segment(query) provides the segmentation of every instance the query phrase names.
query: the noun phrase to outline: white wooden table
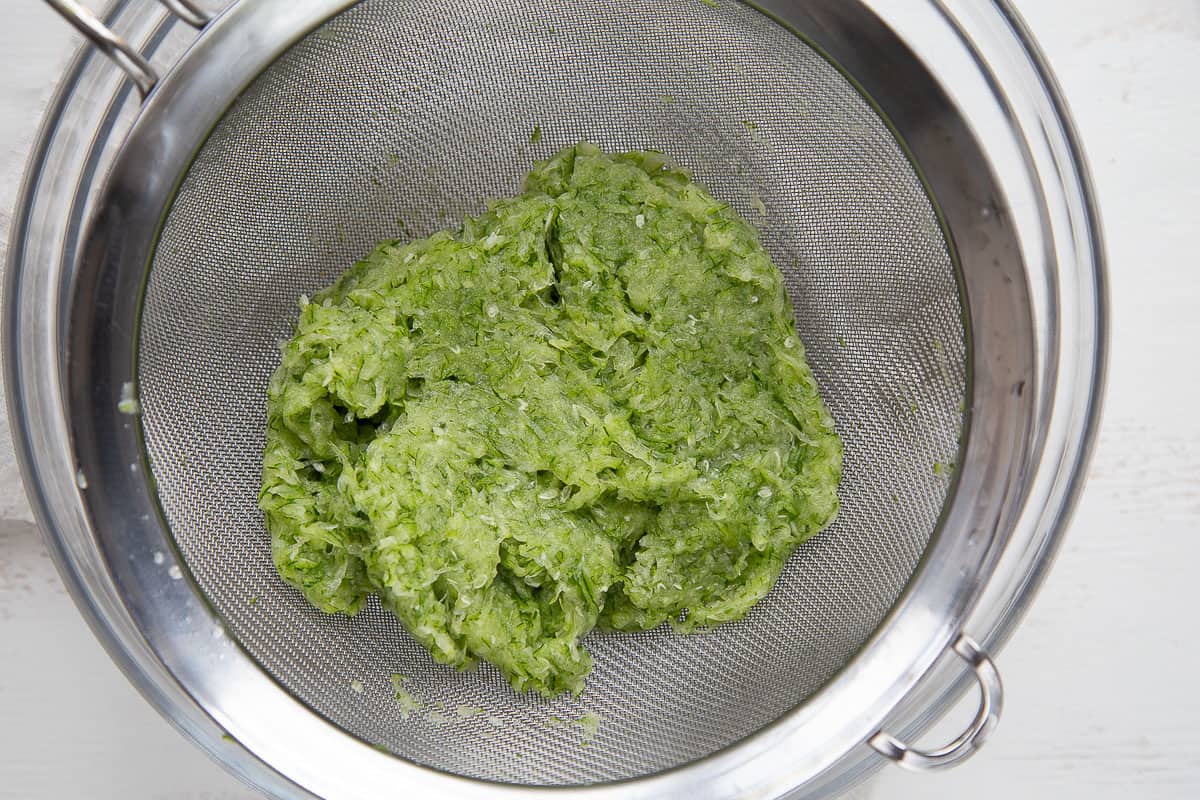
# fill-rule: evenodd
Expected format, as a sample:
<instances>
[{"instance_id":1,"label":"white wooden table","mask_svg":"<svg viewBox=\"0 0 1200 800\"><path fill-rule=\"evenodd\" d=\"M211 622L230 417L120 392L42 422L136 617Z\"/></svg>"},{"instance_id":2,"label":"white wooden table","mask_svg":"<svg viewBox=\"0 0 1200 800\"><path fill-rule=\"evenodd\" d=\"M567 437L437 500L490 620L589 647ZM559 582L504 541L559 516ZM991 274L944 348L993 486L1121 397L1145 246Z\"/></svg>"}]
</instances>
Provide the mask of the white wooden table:
<instances>
[{"instance_id":1,"label":"white wooden table","mask_svg":"<svg viewBox=\"0 0 1200 800\"><path fill-rule=\"evenodd\" d=\"M1008 688L1006 715L992 742L976 760L943 775L910 775L891 768L854 794L862 799L947 797L1106 800L1200 797L1200 649L1197 619L1200 549L1200 269L1196 244L1200 237L1200 3L1196 0L1021 0L1018 4L1047 51L1073 107L1092 163L1108 233L1114 318L1110 386L1103 429L1086 492L1059 562L1024 626L998 660ZM0 419L0 798L160 798L164 800L248 800L256 796L213 764L150 709L111 664L76 612L46 555L20 486L7 420ZM23 163L49 94L77 39L39 0L0 0L0 253L4 249Z\"/></svg>"}]
</instances>

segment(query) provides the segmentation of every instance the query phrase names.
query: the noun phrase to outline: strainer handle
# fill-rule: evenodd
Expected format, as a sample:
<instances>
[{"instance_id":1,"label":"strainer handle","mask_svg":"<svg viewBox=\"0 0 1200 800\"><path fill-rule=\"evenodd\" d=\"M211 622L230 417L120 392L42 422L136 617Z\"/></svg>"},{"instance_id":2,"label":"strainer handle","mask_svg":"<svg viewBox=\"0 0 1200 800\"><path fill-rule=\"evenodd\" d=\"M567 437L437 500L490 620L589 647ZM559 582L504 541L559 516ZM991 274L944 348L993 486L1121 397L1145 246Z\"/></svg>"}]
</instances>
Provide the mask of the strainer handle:
<instances>
[{"instance_id":1,"label":"strainer handle","mask_svg":"<svg viewBox=\"0 0 1200 800\"><path fill-rule=\"evenodd\" d=\"M867 740L871 747L900 766L915 771L931 771L955 766L971 756L982 746L999 721L1003 703L1003 688L999 673L991 659L974 640L964 634L959 637L951 647L973 669L981 690L981 705L971 726L950 744L935 750L928 751L915 749L882 730Z\"/></svg>"},{"instance_id":2,"label":"strainer handle","mask_svg":"<svg viewBox=\"0 0 1200 800\"><path fill-rule=\"evenodd\" d=\"M151 92L159 79L158 73L140 52L108 27L90 10L75 0L46 0L44 1L87 38L131 79L137 87L143 98ZM199 7L191 0L158 0L169 12L184 22L197 28L203 28L214 16Z\"/></svg>"}]
</instances>

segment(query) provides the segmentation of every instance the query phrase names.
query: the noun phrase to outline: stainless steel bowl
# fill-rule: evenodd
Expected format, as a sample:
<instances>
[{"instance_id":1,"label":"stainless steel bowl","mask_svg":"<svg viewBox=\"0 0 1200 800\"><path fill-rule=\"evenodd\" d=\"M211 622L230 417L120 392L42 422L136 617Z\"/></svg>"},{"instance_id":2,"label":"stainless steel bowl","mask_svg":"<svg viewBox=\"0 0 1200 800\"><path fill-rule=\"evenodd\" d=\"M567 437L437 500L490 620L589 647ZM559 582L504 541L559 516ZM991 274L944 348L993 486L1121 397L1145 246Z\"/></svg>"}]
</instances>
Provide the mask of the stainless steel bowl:
<instances>
[{"instance_id":1,"label":"stainless steel bowl","mask_svg":"<svg viewBox=\"0 0 1200 800\"><path fill-rule=\"evenodd\" d=\"M406 746L417 734L381 741L394 754L378 751L348 711L296 676L304 657L271 656L219 589L221 570L205 566L195 531L204 532L203 500L186 531L181 516L193 499L233 493L233 487L200 487L170 460L187 442L188 397L168 394L188 380L161 358L177 342L170 304L195 305L186 280L192 254L210 277L218 267L186 248L163 248L206 222L203 213L182 219L198 171L220 175L213 142L231 142L229 109L269 102L270 73L316 39L366 29L405 4L340 0L246 0L211 21L193 3L117 1L103 19L91 19L70 0L52 1L121 68L85 47L69 69L38 139L14 222L6 298L6 369L13 426L27 486L60 570L95 632L136 686L171 720L236 774L276 796L373 797L404 790L421 796L474 797L545 792L573 796L815 797L837 793L888 759L919 770L952 765L974 752L997 722L1001 698L999 678L989 657L1012 631L1051 562L1078 488L1097 421L1106 336L1102 246L1085 165L1059 92L1027 31L1006 3L981 0L894 3L871 0L774 0L716 8L734 38L761 25L793 36L882 124L862 136L889 136L930 202L928 239L943 242L961 306L960 359L941 405L965 398L953 478L927 495L940 503L926 531L912 531L919 560L897 572L895 592L865 632L810 689L787 693L806 678L782 672L760 687L775 703L745 714L726 706L712 737L678 733L664 756L630 734L581 757L549 738L531 756L545 768L508 768L481 754L479 767ZM951 745L927 752L905 746L963 690L970 674L980 682L983 702L972 726ZM124 385L153 384L161 384L143 421L117 408ZM598 6L529 2L498 5L521 12L550 9L594 19ZM732 652L753 652L761 624L789 630L777 621L749 620ZM686 20L710 4L656 6L658 18ZM638 718L617 686L608 702L622 720ZM905 280L872 296L872 308L913 287ZM512 710L513 719L534 719L546 709ZM958 428L930 427L957 443ZM399 638L391 658L409 657ZM446 6L446 17L474 5Z\"/></svg>"}]
</instances>

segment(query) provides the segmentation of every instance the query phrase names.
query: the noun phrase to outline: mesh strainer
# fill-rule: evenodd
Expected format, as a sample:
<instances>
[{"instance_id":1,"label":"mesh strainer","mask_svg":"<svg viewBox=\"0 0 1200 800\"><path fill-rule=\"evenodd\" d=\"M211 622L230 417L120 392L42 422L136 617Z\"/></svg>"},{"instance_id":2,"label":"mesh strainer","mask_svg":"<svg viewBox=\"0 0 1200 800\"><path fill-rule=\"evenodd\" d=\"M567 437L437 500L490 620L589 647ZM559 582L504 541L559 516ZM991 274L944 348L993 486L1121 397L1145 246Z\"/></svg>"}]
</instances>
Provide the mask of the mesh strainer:
<instances>
[{"instance_id":1,"label":"mesh strainer","mask_svg":"<svg viewBox=\"0 0 1200 800\"><path fill-rule=\"evenodd\" d=\"M39 190L51 152L71 150L55 122L48 126L17 225L9 291L8 375L30 483L61 566L117 658L155 703L235 771L279 795L478 797L544 788L619 796L771 797L836 789L872 763L871 749L915 768L949 765L971 753L997 720L1000 688L992 663L963 631L970 613L985 644L998 644L1036 583L1068 506L1093 423L1102 339L1095 226L1069 130L1020 25L1003 6L971 1L887 10L865 2L459 0L246 0L214 20L189 1L163 4L204 31L194 43L143 3L118 3L106 22L147 32L140 53L68 0L52 0L126 69L146 98L139 106L84 55L55 108L98 126L68 189ZM316 292L381 239L425 236L482 210L486 198L514 194L532 161L583 139L614 150L663 148L758 228L793 297L799 332L847 450L839 521L796 553L774 591L745 620L690 638L663 631L588 638L597 665L581 698L518 697L489 665L465 674L437 665L376 602L355 618L322 615L276 576L256 499L265 425L265 387L302 294ZM934 669L944 650L964 658L981 681L983 704L973 727L947 749L921 753L879 730L913 721L907 703L938 708L959 669ZM402 715L389 677L404 673L423 713ZM1009 61L998 70L964 33L1002 25L987 41ZM1015 99L995 92L1019 75L1035 75L1041 93ZM57 234L61 253L40 257L25 227ZM164 79L141 53L178 54ZM1053 127L1038 147L1023 135L1033 119ZM601 719L594 738L569 722L591 714ZM131 388L142 414L121 414L117 402ZM38 308L55 310L48 321L30 324ZM93 103L77 98L90 78Z\"/></svg>"}]
</instances>

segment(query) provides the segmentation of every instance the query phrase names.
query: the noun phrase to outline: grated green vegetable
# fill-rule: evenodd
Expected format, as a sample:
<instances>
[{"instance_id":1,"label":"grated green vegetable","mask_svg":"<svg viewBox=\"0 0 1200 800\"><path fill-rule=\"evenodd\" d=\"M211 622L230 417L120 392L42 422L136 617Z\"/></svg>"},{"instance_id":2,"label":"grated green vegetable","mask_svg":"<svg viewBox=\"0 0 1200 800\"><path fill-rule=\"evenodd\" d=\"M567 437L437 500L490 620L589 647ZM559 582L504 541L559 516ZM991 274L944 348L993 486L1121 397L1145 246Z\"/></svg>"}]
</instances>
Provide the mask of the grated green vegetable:
<instances>
[{"instance_id":1,"label":"grated green vegetable","mask_svg":"<svg viewBox=\"0 0 1200 800\"><path fill-rule=\"evenodd\" d=\"M438 661L465 669L481 657L497 665L517 690L579 693L593 662L580 640L596 626L633 632L669 622L683 632L739 619L770 590L792 550L834 519L842 449L803 353L781 277L750 226L657 153L606 155L591 145L577 145L535 166L520 197L498 201L459 230L408 243L386 242L310 302L301 297L299 322L268 391L269 421L260 501L271 533L274 560L281 575L324 611L354 614L374 592Z\"/></svg>"},{"instance_id":2,"label":"grated green vegetable","mask_svg":"<svg viewBox=\"0 0 1200 800\"><path fill-rule=\"evenodd\" d=\"M134 385L130 382L126 382L122 384L121 391L118 403L118 411L123 414L130 415L135 415L140 413L141 409L140 404L134 393Z\"/></svg>"},{"instance_id":3,"label":"grated green vegetable","mask_svg":"<svg viewBox=\"0 0 1200 800\"><path fill-rule=\"evenodd\" d=\"M599 729L601 722L600 716L592 712L588 712L578 719L576 723L580 728L582 732L582 740L585 745L590 744L595 737Z\"/></svg>"},{"instance_id":4,"label":"grated green vegetable","mask_svg":"<svg viewBox=\"0 0 1200 800\"><path fill-rule=\"evenodd\" d=\"M760 144L764 142L763 136L759 130L759 125L753 121L747 120L742 120L742 124L749 133L751 139L755 142Z\"/></svg>"},{"instance_id":5,"label":"grated green vegetable","mask_svg":"<svg viewBox=\"0 0 1200 800\"><path fill-rule=\"evenodd\" d=\"M756 193L751 193L750 198L751 204L760 215L764 217L768 215L768 211L761 197Z\"/></svg>"},{"instance_id":6,"label":"grated green vegetable","mask_svg":"<svg viewBox=\"0 0 1200 800\"><path fill-rule=\"evenodd\" d=\"M420 711L422 707L420 699L413 695L404 685L408 680L406 676L399 674L392 674L391 679L394 690L394 697L399 707L402 718L407 719L413 713Z\"/></svg>"}]
</instances>

